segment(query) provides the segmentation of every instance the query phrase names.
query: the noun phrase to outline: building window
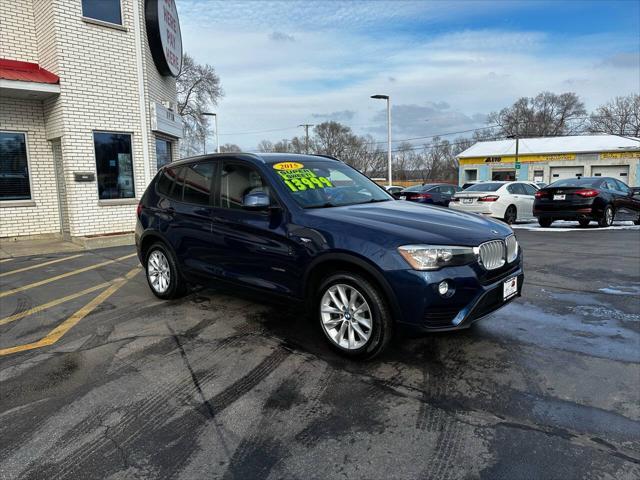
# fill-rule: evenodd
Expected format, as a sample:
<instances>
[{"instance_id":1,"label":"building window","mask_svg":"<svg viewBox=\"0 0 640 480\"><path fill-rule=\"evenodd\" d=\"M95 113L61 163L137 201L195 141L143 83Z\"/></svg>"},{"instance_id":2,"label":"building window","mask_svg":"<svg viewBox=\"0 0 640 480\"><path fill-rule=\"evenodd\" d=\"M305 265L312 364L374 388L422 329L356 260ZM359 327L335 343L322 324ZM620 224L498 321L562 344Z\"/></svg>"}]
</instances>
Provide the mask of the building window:
<instances>
[{"instance_id":1,"label":"building window","mask_svg":"<svg viewBox=\"0 0 640 480\"><path fill-rule=\"evenodd\" d=\"M30 187L26 143L26 137L24 133L12 132L0 132L0 201L5 200L31 200L31 191Z\"/></svg>"},{"instance_id":2,"label":"building window","mask_svg":"<svg viewBox=\"0 0 640 480\"><path fill-rule=\"evenodd\" d=\"M156 138L156 150L157 168L158 170L164 166L172 161L172 142L161 138Z\"/></svg>"},{"instance_id":3,"label":"building window","mask_svg":"<svg viewBox=\"0 0 640 480\"><path fill-rule=\"evenodd\" d=\"M477 169L467 169L469 170L465 170L465 182L468 182L477 181L477 173L478 175Z\"/></svg>"},{"instance_id":4,"label":"building window","mask_svg":"<svg viewBox=\"0 0 640 480\"><path fill-rule=\"evenodd\" d=\"M89 18L113 24L122 25L122 21L120 0L82 0L83 16Z\"/></svg>"},{"instance_id":5,"label":"building window","mask_svg":"<svg viewBox=\"0 0 640 480\"><path fill-rule=\"evenodd\" d=\"M99 200L130 198L135 198L134 185L131 135L105 132L94 132L94 139L98 184Z\"/></svg>"},{"instance_id":6,"label":"building window","mask_svg":"<svg viewBox=\"0 0 640 480\"><path fill-rule=\"evenodd\" d=\"M534 182L543 182L544 180L544 171L542 170L534 170Z\"/></svg>"}]
</instances>

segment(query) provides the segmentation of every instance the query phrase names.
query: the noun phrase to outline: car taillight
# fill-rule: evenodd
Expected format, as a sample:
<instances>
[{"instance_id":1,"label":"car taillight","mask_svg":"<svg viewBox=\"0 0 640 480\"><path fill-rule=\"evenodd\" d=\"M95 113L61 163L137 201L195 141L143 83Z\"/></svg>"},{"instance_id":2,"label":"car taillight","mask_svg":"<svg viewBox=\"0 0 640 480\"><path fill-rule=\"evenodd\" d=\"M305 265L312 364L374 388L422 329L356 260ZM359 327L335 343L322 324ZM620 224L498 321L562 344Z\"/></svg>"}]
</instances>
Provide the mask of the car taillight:
<instances>
[{"instance_id":1,"label":"car taillight","mask_svg":"<svg viewBox=\"0 0 640 480\"><path fill-rule=\"evenodd\" d=\"M424 199L428 199L432 197L432 195L427 193L420 193L416 195L412 198Z\"/></svg>"},{"instance_id":2,"label":"car taillight","mask_svg":"<svg viewBox=\"0 0 640 480\"><path fill-rule=\"evenodd\" d=\"M545 198L547 196L547 192L540 191L536 191L538 192L535 192L535 198Z\"/></svg>"},{"instance_id":3,"label":"car taillight","mask_svg":"<svg viewBox=\"0 0 640 480\"><path fill-rule=\"evenodd\" d=\"M599 190L591 189L581 189L583 190L578 190L574 192L572 192L576 194L583 197L594 197L598 196L599 192Z\"/></svg>"},{"instance_id":4,"label":"car taillight","mask_svg":"<svg viewBox=\"0 0 640 480\"><path fill-rule=\"evenodd\" d=\"M499 196L495 195L490 195L486 196L478 198L478 201L481 202L494 202L498 200L499 198Z\"/></svg>"},{"instance_id":5,"label":"car taillight","mask_svg":"<svg viewBox=\"0 0 640 480\"><path fill-rule=\"evenodd\" d=\"M137 217L139 218L141 214L143 208L142 203L138 203L136 213Z\"/></svg>"}]
</instances>

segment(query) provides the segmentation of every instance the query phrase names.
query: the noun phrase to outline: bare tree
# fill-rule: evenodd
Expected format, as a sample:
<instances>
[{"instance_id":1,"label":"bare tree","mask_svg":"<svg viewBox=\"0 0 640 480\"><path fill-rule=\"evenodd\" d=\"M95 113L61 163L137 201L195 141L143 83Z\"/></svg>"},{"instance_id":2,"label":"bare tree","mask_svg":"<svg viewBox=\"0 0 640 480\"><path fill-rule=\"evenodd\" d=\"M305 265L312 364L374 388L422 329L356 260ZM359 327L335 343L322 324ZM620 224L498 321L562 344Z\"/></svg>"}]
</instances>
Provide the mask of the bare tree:
<instances>
[{"instance_id":1,"label":"bare tree","mask_svg":"<svg viewBox=\"0 0 640 480\"><path fill-rule=\"evenodd\" d=\"M591 114L588 130L592 133L605 133L617 135L624 135L638 137L640 136L640 94L631 94L627 96L620 96L616 97L611 101L597 108L595 112Z\"/></svg>"},{"instance_id":2,"label":"bare tree","mask_svg":"<svg viewBox=\"0 0 640 480\"><path fill-rule=\"evenodd\" d=\"M258 144L257 149L260 152L268 153L274 151L274 145L271 141L267 140L263 140Z\"/></svg>"},{"instance_id":3,"label":"bare tree","mask_svg":"<svg viewBox=\"0 0 640 480\"><path fill-rule=\"evenodd\" d=\"M213 107L223 95L220 80L213 66L206 64L198 64L189 54L184 54L182 69L176 80L176 85L178 102L177 106L178 114L182 116L184 124L184 136L181 142L181 153L187 156L199 152L207 133L208 118L202 114Z\"/></svg>"},{"instance_id":4,"label":"bare tree","mask_svg":"<svg viewBox=\"0 0 640 480\"><path fill-rule=\"evenodd\" d=\"M220 146L220 152L223 153L227 153L242 152L242 151L241 147L235 144L227 143L225 144Z\"/></svg>"},{"instance_id":5,"label":"bare tree","mask_svg":"<svg viewBox=\"0 0 640 480\"><path fill-rule=\"evenodd\" d=\"M503 136L533 137L567 135L581 132L585 122L581 121L586 114L586 110L583 103L577 95L573 92L558 94L543 92L534 97L529 98L524 97L517 100L512 106L505 108L498 112L492 112L488 117L487 123L499 125L497 134Z\"/></svg>"}]
</instances>

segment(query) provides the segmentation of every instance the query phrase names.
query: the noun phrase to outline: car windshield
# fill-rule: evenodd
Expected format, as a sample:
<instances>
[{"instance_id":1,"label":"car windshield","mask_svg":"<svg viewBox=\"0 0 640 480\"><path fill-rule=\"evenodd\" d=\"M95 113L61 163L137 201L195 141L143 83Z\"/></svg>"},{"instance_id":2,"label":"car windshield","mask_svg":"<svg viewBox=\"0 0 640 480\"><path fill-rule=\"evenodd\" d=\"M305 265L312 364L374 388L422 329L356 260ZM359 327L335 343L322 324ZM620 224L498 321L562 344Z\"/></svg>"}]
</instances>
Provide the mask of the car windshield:
<instances>
[{"instance_id":1,"label":"car windshield","mask_svg":"<svg viewBox=\"0 0 640 480\"><path fill-rule=\"evenodd\" d=\"M561 179L547 186L555 188L560 187L598 187L603 180L600 178L584 178L586 179L578 178L573 179Z\"/></svg>"},{"instance_id":2,"label":"car windshield","mask_svg":"<svg viewBox=\"0 0 640 480\"><path fill-rule=\"evenodd\" d=\"M385 190L363 175L356 170L341 162L333 160L310 160L305 159L304 163L298 162L280 162L271 165L280 179L292 195L298 205L304 208L327 208L348 205L389 201L394 199Z\"/></svg>"},{"instance_id":3,"label":"car windshield","mask_svg":"<svg viewBox=\"0 0 640 480\"><path fill-rule=\"evenodd\" d=\"M465 192L474 191L488 192L489 191L496 191L505 184L501 183L495 183L488 182L482 183L472 185L464 190Z\"/></svg>"}]
</instances>

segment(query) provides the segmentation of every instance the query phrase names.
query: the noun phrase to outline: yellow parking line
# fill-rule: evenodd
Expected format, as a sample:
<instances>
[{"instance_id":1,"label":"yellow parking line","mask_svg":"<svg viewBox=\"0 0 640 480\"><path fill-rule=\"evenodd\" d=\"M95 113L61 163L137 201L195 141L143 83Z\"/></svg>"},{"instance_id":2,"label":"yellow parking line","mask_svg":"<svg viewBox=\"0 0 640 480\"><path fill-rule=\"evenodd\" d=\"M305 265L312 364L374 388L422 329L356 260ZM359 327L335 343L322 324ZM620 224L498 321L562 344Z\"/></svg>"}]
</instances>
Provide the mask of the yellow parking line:
<instances>
[{"instance_id":1,"label":"yellow parking line","mask_svg":"<svg viewBox=\"0 0 640 480\"><path fill-rule=\"evenodd\" d=\"M74 299L107 287L112 284L109 282L105 282L100 284L93 286L83 290L49 302L15 314L4 318L0 318L0 326L7 324L19 319L39 312Z\"/></svg>"},{"instance_id":2,"label":"yellow parking line","mask_svg":"<svg viewBox=\"0 0 640 480\"><path fill-rule=\"evenodd\" d=\"M0 259L0 263L3 263L13 260L13 258L8 258L4 259Z\"/></svg>"},{"instance_id":3,"label":"yellow parking line","mask_svg":"<svg viewBox=\"0 0 640 480\"><path fill-rule=\"evenodd\" d=\"M84 254L77 254L71 256L53 260L39 264L26 267L6 272L0 273L0 277L1 277L26 271L33 269L42 267L53 264L72 259L77 258Z\"/></svg>"},{"instance_id":4,"label":"yellow parking line","mask_svg":"<svg viewBox=\"0 0 640 480\"><path fill-rule=\"evenodd\" d=\"M0 298L19 292L34 288L48 283L81 273L114 263L120 261L130 258L136 255L136 253L126 255L121 257L85 267L69 272L52 277L36 282L27 285L2 292L0 292Z\"/></svg>"},{"instance_id":5,"label":"yellow parking line","mask_svg":"<svg viewBox=\"0 0 640 480\"><path fill-rule=\"evenodd\" d=\"M140 269L137 267L128 272L124 278L120 278L114 281L112 285L102 292L92 300L73 314L44 337L38 341L3 349L0 349L0 356L8 355L14 353L35 349L54 344L72 328L97 307L106 300L131 279Z\"/></svg>"}]
</instances>

